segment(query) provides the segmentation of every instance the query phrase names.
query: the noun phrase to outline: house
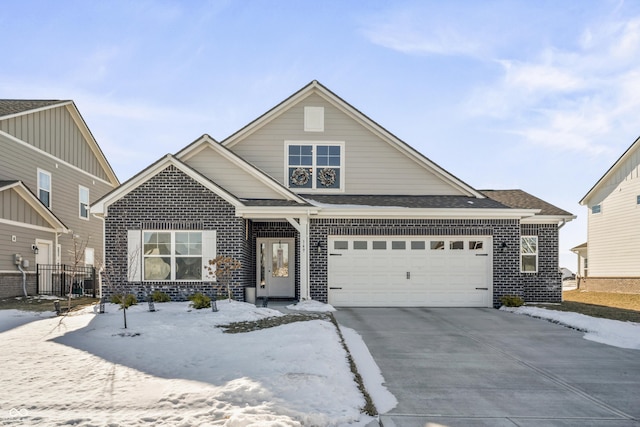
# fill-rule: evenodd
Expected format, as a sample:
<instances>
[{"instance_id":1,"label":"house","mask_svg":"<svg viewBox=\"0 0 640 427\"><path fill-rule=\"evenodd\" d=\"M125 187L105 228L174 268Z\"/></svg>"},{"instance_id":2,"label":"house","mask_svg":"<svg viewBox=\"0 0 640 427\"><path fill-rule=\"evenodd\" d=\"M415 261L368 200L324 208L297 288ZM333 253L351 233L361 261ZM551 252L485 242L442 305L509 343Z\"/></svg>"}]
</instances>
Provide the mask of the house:
<instances>
[{"instance_id":1,"label":"house","mask_svg":"<svg viewBox=\"0 0 640 427\"><path fill-rule=\"evenodd\" d=\"M103 259L103 221L90 214L89 205L119 185L118 180L75 105L72 101L48 100L17 100L1 99L0 105L0 238L0 298L39 293L65 293L60 281L66 265L80 267L93 266ZM40 266L40 274L36 274Z\"/></svg>"},{"instance_id":2,"label":"house","mask_svg":"<svg viewBox=\"0 0 640 427\"><path fill-rule=\"evenodd\" d=\"M569 249L577 255L576 285L580 288L582 283L588 275L588 257L587 250L588 244L586 242Z\"/></svg>"},{"instance_id":3,"label":"house","mask_svg":"<svg viewBox=\"0 0 640 427\"><path fill-rule=\"evenodd\" d=\"M580 201L581 205L586 206L588 210L587 241L584 248L578 247L573 249L586 253L583 260L588 262L588 271L585 265L580 287L587 290L632 293L640 293L640 229L638 225L640 214L640 138L638 138L594 185Z\"/></svg>"},{"instance_id":4,"label":"house","mask_svg":"<svg viewBox=\"0 0 640 427\"><path fill-rule=\"evenodd\" d=\"M233 288L237 298L243 298L243 287L256 287L257 298L312 299L340 306L498 306L501 295L520 295L528 301L561 301L561 284L558 269L558 227L575 217L520 190L506 191L480 191L465 183L386 130L317 81L312 82L220 143L206 134L173 155L168 154L92 205L91 210L105 219L105 253L112 270L105 272L111 287L103 285L102 293L129 292L142 296L158 289L180 299L198 291L212 294L217 284L202 266L219 254L240 260L242 267L233 272Z\"/></svg>"}]
</instances>

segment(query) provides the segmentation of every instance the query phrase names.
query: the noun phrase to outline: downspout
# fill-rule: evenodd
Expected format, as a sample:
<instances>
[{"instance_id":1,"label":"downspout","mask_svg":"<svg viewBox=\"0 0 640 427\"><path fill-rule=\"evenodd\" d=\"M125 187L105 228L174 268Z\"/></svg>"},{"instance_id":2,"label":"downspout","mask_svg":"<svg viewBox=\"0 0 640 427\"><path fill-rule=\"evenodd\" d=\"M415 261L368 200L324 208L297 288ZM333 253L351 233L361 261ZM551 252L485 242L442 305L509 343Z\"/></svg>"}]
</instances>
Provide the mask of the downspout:
<instances>
[{"instance_id":1,"label":"downspout","mask_svg":"<svg viewBox=\"0 0 640 427\"><path fill-rule=\"evenodd\" d=\"M29 297L28 296L26 285L26 272L23 270L21 262L20 261L17 265L18 270L22 273L22 277L23 291L25 297Z\"/></svg>"}]
</instances>

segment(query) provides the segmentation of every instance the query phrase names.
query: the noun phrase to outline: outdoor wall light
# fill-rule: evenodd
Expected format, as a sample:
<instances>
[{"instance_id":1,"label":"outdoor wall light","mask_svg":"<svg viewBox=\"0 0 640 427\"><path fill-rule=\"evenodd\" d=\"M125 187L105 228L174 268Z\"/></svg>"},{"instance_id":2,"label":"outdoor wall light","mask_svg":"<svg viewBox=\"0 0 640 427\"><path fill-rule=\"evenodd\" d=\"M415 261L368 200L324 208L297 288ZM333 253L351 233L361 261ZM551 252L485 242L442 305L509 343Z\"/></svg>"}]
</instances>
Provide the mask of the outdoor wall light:
<instances>
[{"instance_id":1,"label":"outdoor wall light","mask_svg":"<svg viewBox=\"0 0 640 427\"><path fill-rule=\"evenodd\" d=\"M39 251L39 249L35 244L31 246L31 248L34 254L37 255Z\"/></svg>"},{"instance_id":2,"label":"outdoor wall light","mask_svg":"<svg viewBox=\"0 0 640 427\"><path fill-rule=\"evenodd\" d=\"M322 245L320 241L318 241L316 246L316 250L318 254L320 254L322 250Z\"/></svg>"},{"instance_id":3,"label":"outdoor wall light","mask_svg":"<svg viewBox=\"0 0 640 427\"><path fill-rule=\"evenodd\" d=\"M500 251L503 252L504 252L505 248L507 247L507 243L503 241L500 245Z\"/></svg>"}]
</instances>

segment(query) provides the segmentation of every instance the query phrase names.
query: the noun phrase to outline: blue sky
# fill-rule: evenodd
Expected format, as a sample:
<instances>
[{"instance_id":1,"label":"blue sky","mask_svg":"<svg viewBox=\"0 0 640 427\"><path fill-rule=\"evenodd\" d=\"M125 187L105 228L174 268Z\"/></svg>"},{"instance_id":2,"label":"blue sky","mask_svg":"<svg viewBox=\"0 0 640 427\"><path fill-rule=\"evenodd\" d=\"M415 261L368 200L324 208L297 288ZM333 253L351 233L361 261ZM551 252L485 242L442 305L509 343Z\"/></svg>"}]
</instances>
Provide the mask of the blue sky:
<instances>
[{"instance_id":1,"label":"blue sky","mask_svg":"<svg viewBox=\"0 0 640 427\"><path fill-rule=\"evenodd\" d=\"M640 134L640 2L604 1L313 1L58 1L3 0L1 15L0 98L73 99L122 182L163 155L177 151L206 132L220 141L316 78L348 102L451 173L478 189L505 189L520 188L579 216L561 230L561 265L575 270L575 256L567 249L586 241L586 209L577 202Z\"/></svg>"}]
</instances>

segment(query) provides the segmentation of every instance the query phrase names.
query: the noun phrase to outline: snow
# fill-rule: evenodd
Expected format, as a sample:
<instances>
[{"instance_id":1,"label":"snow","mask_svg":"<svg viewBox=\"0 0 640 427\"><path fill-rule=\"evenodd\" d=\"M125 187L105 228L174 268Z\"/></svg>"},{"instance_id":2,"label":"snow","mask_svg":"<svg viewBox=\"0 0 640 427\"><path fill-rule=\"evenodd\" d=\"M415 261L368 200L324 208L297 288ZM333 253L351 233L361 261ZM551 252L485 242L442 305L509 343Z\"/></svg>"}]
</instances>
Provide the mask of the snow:
<instances>
[{"instance_id":1,"label":"snow","mask_svg":"<svg viewBox=\"0 0 640 427\"><path fill-rule=\"evenodd\" d=\"M229 300L218 302L219 311L191 309L187 303L156 303L157 312L149 312L145 303L127 309L127 329L123 329L123 312L115 305L107 304L107 313L97 315L93 306L61 317L8 310L0 311L0 380L5 392L0 394L0 425L48 425L67 424L79 426L111 425L126 426L152 425L167 426L322 426L367 425L373 418L361 413L364 401L348 365L347 358L334 325L325 319L297 322L251 332L232 334L223 333L218 325L284 315L278 311ZM392 407L395 400L382 385L383 379L371 358L362 373L367 385L380 400L374 402L382 409ZM372 357L355 332L347 331L349 345L354 344L358 362ZM310 303L303 303L303 308L329 309Z\"/></svg>"},{"instance_id":2,"label":"snow","mask_svg":"<svg viewBox=\"0 0 640 427\"><path fill-rule=\"evenodd\" d=\"M584 338L593 341L621 348L634 349L640 350L640 323L629 322L625 322L588 316L579 313L550 310L542 308L525 306L519 307L506 307L502 306L501 310L530 316L545 319L565 325L585 332Z\"/></svg>"},{"instance_id":3,"label":"snow","mask_svg":"<svg viewBox=\"0 0 640 427\"><path fill-rule=\"evenodd\" d=\"M314 300L305 300L297 303L286 306L287 309L292 310L302 311L321 312L332 312L337 310L329 304L322 303Z\"/></svg>"}]
</instances>

